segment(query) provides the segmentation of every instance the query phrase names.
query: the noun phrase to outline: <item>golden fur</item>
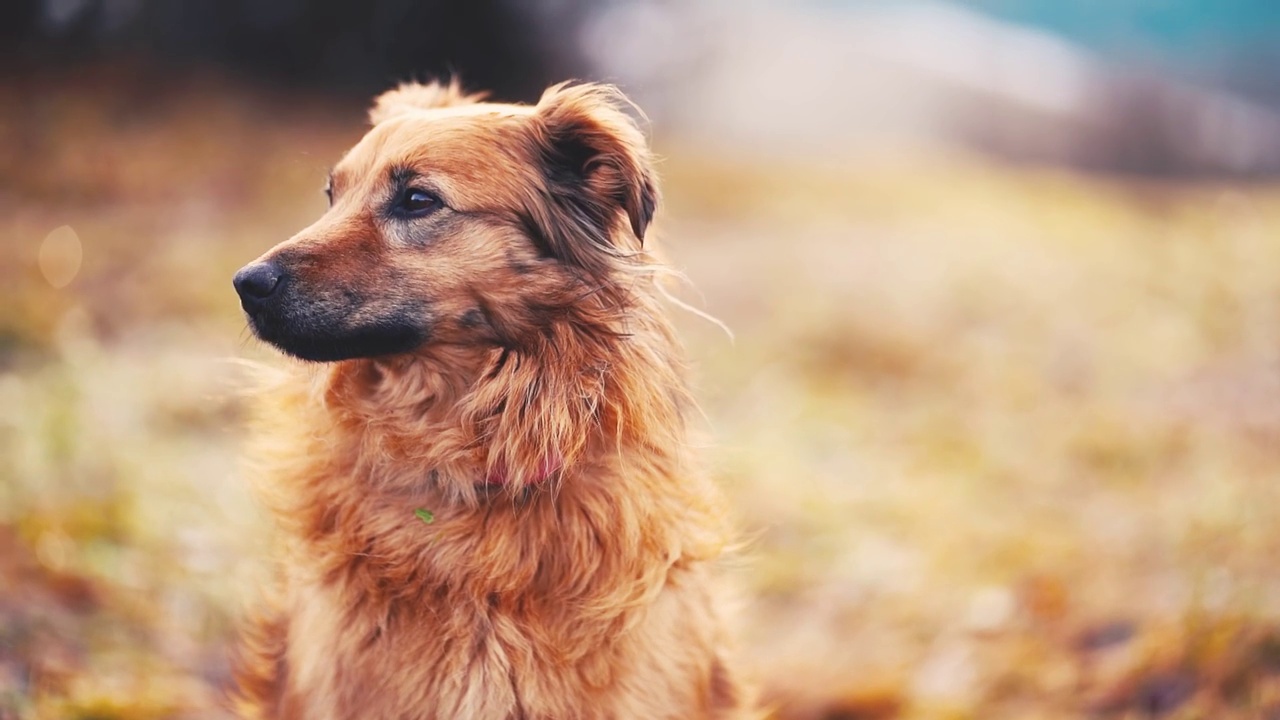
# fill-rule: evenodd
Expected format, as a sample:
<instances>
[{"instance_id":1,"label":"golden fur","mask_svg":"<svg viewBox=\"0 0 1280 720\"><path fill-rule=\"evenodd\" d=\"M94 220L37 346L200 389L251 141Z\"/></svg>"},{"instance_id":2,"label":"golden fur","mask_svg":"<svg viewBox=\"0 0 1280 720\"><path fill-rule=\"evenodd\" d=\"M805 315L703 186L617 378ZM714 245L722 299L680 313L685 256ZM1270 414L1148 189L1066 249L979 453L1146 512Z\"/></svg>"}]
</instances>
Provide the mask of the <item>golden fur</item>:
<instances>
[{"instance_id":1,"label":"golden fur","mask_svg":"<svg viewBox=\"0 0 1280 720\"><path fill-rule=\"evenodd\" d=\"M734 668L714 568L729 538L721 497L692 461L687 424L692 408L679 343L660 305L657 266L642 241L658 199L647 145L616 89L591 84L553 86L536 106L483 104L454 85L409 84L381 96L370 113L375 127L333 169L331 210L306 230L262 256L282 278L268 308L249 313L258 334L292 354L336 361L293 364L265 397L253 434L254 472L263 497L282 529L281 586L245 631L238 671L238 713L247 718L327 720L747 718L750 702ZM394 206L400 176L439 193L439 207L405 221ZM365 338L413 347L362 356ZM414 515L419 508L435 515L429 523Z\"/></svg>"}]
</instances>

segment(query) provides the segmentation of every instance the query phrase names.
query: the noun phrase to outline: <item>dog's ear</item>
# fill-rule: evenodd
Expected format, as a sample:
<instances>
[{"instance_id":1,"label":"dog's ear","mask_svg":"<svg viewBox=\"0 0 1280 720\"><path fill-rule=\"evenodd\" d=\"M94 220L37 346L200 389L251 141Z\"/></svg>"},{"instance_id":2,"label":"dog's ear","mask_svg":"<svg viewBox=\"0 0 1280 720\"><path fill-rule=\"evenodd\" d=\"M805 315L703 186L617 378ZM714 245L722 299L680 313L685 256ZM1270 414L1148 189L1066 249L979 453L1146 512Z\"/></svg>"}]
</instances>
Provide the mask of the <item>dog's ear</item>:
<instances>
[{"instance_id":1,"label":"dog's ear","mask_svg":"<svg viewBox=\"0 0 1280 720\"><path fill-rule=\"evenodd\" d=\"M371 124L376 125L388 119L415 109L430 109L474 103L485 98L485 93L475 93L469 94L463 91L460 81L455 77L444 83L436 80L426 83L410 82L401 84L395 88L385 92L376 98L368 114Z\"/></svg>"},{"instance_id":2,"label":"dog's ear","mask_svg":"<svg viewBox=\"0 0 1280 720\"><path fill-rule=\"evenodd\" d=\"M550 217L535 218L551 251L557 257L590 270L601 270L607 256L627 252L630 241L618 248L618 221L625 216L636 249L641 245L658 203L655 173L645 137L627 110L635 108L616 87L597 84L561 84L546 90L530 118L537 159L544 177Z\"/></svg>"}]
</instances>

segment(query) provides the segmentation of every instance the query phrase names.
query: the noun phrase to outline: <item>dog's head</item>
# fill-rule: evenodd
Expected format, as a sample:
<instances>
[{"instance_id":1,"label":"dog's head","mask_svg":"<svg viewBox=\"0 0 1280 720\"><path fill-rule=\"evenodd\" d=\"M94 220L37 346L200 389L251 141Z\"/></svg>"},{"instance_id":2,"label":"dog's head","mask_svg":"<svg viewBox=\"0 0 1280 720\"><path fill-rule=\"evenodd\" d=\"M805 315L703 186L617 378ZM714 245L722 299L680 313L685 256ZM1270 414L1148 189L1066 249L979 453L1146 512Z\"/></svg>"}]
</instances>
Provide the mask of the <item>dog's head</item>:
<instances>
[{"instance_id":1,"label":"dog's head","mask_svg":"<svg viewBox=\"0 0 1280 720\"><path fill-rule=\"evenodd\" d=\"M406 84L379 97L370 114L373 127L332 170L326 190L332 204L318 221L240 270L233 281L254 331L264 340L299 358L326 361L409 353L432 343L516 347L562 315L577 298L617 286L617 271L639 251L658 198L646 140L626 111L627 100L612 87L588 84L554 86L533 106L484 103L453 84Z\"/></svg>"}]
</instances>

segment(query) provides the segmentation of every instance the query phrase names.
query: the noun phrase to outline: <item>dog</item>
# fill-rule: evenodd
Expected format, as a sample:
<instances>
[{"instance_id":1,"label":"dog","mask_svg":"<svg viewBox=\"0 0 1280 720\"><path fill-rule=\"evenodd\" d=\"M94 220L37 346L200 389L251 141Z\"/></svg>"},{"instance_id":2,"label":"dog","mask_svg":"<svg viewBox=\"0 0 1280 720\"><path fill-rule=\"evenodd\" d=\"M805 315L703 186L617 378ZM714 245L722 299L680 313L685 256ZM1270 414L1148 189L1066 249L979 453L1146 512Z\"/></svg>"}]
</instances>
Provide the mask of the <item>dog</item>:
<instances>
[{"instance_id":1,"label":"dog","mask_svg":"<svg viewBox=\"0 0 1280 720\"><path fill-rule=\"evenodd\" d=\"M662 266L643 242L660 200L653 160L627 99L612 86L556 84L534 105L490 103L452 83L404 84L375 99L370 130L333 168L326 187L331 206L316 222L238 271L233 282L255 335L296 359L263 398L250 434L257 487L280 527L281 584L244 629L236 672L236 711L243 717L279 720L584 719L744 718L753 715L753 694L737 668L718 567L733 538L717 488L698 471L689 437L692 402L682 351L663 308Z\"/></svg>"}]
</instances>

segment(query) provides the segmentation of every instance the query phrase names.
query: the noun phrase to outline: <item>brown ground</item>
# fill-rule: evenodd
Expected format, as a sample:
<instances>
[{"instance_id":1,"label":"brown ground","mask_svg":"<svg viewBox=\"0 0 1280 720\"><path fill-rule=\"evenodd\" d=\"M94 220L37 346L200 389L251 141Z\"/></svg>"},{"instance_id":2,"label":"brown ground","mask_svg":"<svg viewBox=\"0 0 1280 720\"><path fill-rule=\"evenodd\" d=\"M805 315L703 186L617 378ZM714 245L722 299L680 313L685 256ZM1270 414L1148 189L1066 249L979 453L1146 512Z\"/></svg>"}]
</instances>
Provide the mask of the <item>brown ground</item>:
<instances>
[{"instance_id":1,"label":"brown ground","mask_svg":"<svg viewBox=\"0 0 1280 720\"><path fill-rule=\"evenodd\" d=\"M1279 718L1280 706L1280 488L1280 188L1129 183L938 157L832 167L713 158L660 137L669 206L658 228L670 255L703 295L685 294L733 327L736 342L691 315L685 324L715 441L706 454L735 501L750 543L737 573L745 589L746 650L768 681L781 718L904 718ZM237 356L270 357L248 337L228 281L235 269L321 212L324 170L361 133L360 108L313 102L287 108L212 80L163 92L104 91L99 80L1 88L0 166L0 718L208 718L226 674L225 648L237 605L259 579L263 521L237 475Z\"/></svg>"}]
</instances>

